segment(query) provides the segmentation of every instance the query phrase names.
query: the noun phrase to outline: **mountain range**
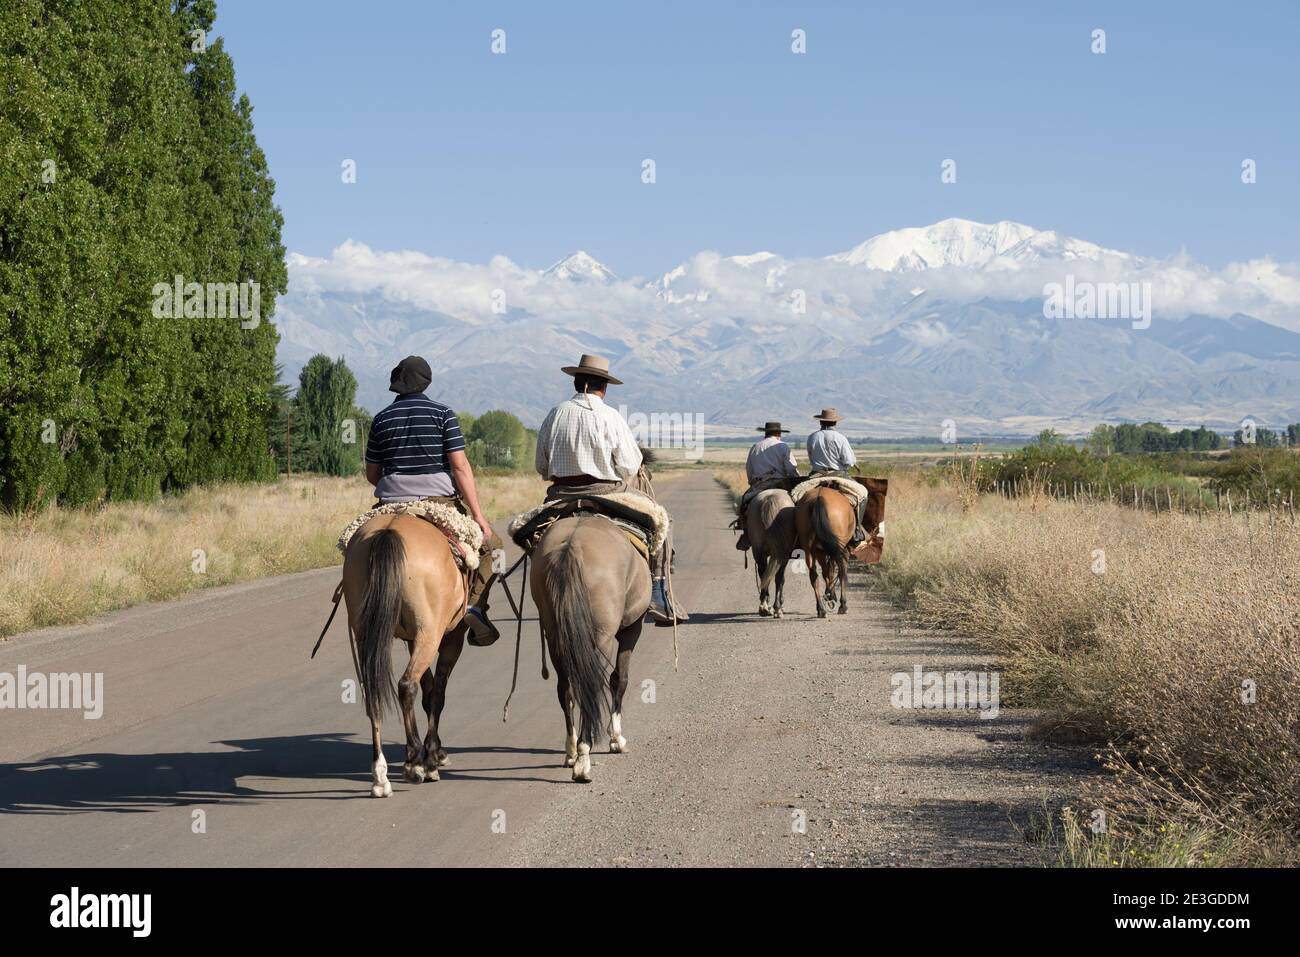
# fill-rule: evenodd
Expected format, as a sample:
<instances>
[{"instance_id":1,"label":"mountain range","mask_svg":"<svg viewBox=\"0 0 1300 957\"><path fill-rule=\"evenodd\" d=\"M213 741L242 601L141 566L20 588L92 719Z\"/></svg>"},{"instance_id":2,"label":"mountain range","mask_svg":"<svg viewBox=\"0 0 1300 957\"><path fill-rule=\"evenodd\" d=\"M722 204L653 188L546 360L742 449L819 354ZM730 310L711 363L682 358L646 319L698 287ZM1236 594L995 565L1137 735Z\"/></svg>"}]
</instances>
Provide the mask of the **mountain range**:
<instances>
[{"instance_id":1,"label":"mountain range","mask_svg":"<svg viewBox=\"0 0 1300 957\"><path fill-rule=\"evenodd\" d=\"M480 266L408 252L378 252L349 240L327 259L290 255L290 289L277 305L281 360L289 381L315 352L344 357L359 379L359 402L374 411L388 402L387 372L403 355L422 354L435 371L431 395L463 411L505 408L534 426L569 389L560 369L586 351L606 355L625 386L612 388L608 399L632 412L698 414L716 432L735 434L774 417L803 432L821 406L838 406L847 432L877 436L939 434L944 420L953 419L959 436L1086 430L1099 422L1148 421L1233 429L1247 416L1267 425L1300 420L1300 340L1287 299L1279 305L1274 290L1294 281L1270 264L1240 264L1217 274L1189 262L1153 260L1014 222L987 224L951 218L932 225L883 233L843 252L815 259L788 259L770 251L736 256L700 252L658 277L624 277L582 250L543 270L528 269L500 256ZM1151 320L1145 327L1131 318L1049 318L1043 304L1047 282L1144 284ZM1268 322L1236 306L1267 308Z\"/></svg>"}]
</instances>

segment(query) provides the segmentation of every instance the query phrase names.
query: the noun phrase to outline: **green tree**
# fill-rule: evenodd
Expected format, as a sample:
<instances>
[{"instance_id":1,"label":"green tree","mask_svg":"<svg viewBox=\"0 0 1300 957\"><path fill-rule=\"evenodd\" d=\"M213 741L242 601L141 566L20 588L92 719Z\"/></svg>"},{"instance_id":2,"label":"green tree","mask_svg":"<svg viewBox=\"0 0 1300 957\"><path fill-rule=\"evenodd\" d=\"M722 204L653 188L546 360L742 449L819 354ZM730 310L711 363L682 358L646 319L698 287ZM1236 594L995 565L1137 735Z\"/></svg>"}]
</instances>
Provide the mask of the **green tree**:
<instances>
[{"instance_id":1,"label":"green tree","mask_svg":"<svg viewBox=\"0 0 1300 957\"><path fill-rule=\"evenodd\" d=\"M287 283L273 185L253 135L248 99L235 99L234 68L220 41L199 45L192 31L211 29L216 10L212 0L6 0L0 8L0 228L0 506L26 510L54 500L75 504L106 498L145 497L200 481L267 478L275 473L267 433L274 409L276 331L267 320ZM179 276L196 283L259 283L259 323L246 329L236 318L178 317L160 309L156 287Z\"/></svg>"},{"instance_id":2,"label":"green tree","mask_svg":"<svg viewBox=\"0 0 1300 957\"><path fill-rule=\"evenodd\" d=\"M1088 448L1095 456L1103 456L1111 454L1115 449L1115 428L1104 423L1096 426L1090 435L1088 442Z\"/></svg>"},{"instance_id":3,"label":"green tree","mask_svg":"<svg viewBox=\"0 0 1300 957\"><path fill-rule=\"evenodd\" d=\"M476 464L514 468L524 468L531 465L531 460L527 458L528 444L528 434L521 421L511 413L499 410L489 410L474 420L472 430L467 441L474 451L471 460Z\"/></svg>"},{"instance_id":4,"label":"green tree","mask_svg":"<svg viewBox=\"0 0 1300 957\"><path fill-rule=\"evenodd\" d=\"M354 414L357 381L342 358L331 360L323 354L316 354L300 371L299 388L294 401L294 441L301 444L301 468L333 475L351 475L360 470L364 448L359 441L360 430ZM296 466L299 452L295 452Z\"/></svg>"}]
</instances>

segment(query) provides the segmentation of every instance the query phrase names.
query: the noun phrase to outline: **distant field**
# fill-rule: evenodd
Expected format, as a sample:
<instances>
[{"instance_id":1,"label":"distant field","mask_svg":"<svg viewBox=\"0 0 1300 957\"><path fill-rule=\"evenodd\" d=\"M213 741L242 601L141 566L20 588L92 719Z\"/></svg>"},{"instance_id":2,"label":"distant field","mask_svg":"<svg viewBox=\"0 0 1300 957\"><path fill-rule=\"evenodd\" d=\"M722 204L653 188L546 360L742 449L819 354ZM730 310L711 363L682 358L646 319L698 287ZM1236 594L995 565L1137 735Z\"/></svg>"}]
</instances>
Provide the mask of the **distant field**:
<instances>
[{"instance_id":1,"label":"distant field","mask_svg":"<svg viewBox=\"0 0 1300 957\"><path fill-rule=\"evenodd\" d=\"M116 608L172 598L194 589L328 566L341 561L335 543L344 526L373 503L372 488L360 477L345 479L316 476L297 476L266 484L227 484L197 488L148 503L116 502L99 509L50 509L28 517L0 516L0 638L43 626L73 623ZM484 511L492 520L521 511L541 501L545 484L536 475L484 472L477 479Z\"/></svg>"},{"instance_id":2,"label":"distant field","mask_svg":"<svg viewBox=\"0 0 1300 957\"><path fill-rule=\"evenodd\" d=\"M889 469L887 542L876 582L923 623L953 631L999 657L1005 697L1042 709L1047 716L1037 733L1096 743L1100 760L1110 772L1051 829L1063 863L1076 866L1174 866L1294 864L1300 857L1300 656L1300 523L1289 512L1152 513L1102 501L1078 502L1036 494L1014 499L974 491L957 469ZM745 486L743 470L733 464L716 469L715 477L737 495Z\"/></svg>"}]
</instances>

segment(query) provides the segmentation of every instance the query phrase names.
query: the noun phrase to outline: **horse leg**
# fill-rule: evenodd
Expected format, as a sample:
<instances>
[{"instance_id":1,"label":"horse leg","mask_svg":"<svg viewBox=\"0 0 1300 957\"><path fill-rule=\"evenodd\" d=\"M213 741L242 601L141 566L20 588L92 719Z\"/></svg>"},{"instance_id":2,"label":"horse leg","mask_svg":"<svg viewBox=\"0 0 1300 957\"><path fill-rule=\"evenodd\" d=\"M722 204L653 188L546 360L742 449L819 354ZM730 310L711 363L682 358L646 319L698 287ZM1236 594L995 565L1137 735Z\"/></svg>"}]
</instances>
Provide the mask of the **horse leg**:
<instances>
[{"instance_id":1,"label":"horse leg","mask_svg":"<svg viewBox=\"0 0 1300 957\"><path fill-rule=\"evenodd\" d=\"M579 731L577 739L577 752L573 767L573 781L581 783L590 783L592 779L592 766L591 755L596 729L579 715Z\"/></svg>"},{"instance_id":2,"label":"horse leg","mask_svg":"<svg viewBox=\"0 0 1300 957\"><path fill-rule=\"evenodd\" d=\"M463 621L443 638L439 647L436 665L432 671L426 671L421 681L424 707L428 721L428 728L425 741L425 767L432 777L437 778L437 768L449 766L450 761L440 739L439 724L445 701L446 688L450 675L464 648L467 624Z\"/></svg>"},{"instance_id":3,"label":"horse leg","mask_svg":"<svg viewBox=\"0 0 1300 957\"><path fill-rule=\"evenodd\" d=\"M754 558L757 578L759 583L759 615L765 617L770 616L771 612L769 597L768 579L766 574L769 560L767 554L761 548L755 547L754 552Z\"/></svg>"},{"instance_id":4,"label":"horse leg","mask_svg":"<svg viewBox=\"0 0 1300 957\"><path fill-rule=\"evenodd\" d=\"M566 728L564 767L573 767L576 762L578 745L575 729L573 711L573 703L570 697L569 683L567 674L563 671L557 659L552 654L552 660L555 666L557 681L557 695L564 715Z\"/></svg>"},{"instance_id":5,"label":"horse leg","mask_svg":"<svg viewBox=\"0 0 1300 957\"><path fill-rule=\"evenodd\" d=\"M838 573L839 587L838 591L839 597L837 613L842 615L847 613L847 602L846 598L848 574L848 562L846 557L841 556L838 560Z\"/></svg>"},{"instance_id":6,"label":"horse leg","mask_svg":"<svg viewBox=\"0 0 1300 957\"><path fill-rule=\"evenodd\" d=\"M773 617L778 619L783 617L784 587L787 561L779 561L779 565L775 579L775 589L773 611Z\"/></svg>"},{"instance_id":7,"label":"horse leg","mask_svg":"<svg viewBox=\"0 0 1300 957\"><path fill-rule=\"evenodd\" d=\"M420 630L411 644L411 655L407 668L398 684L398 694L406 737L406 753L404 767L405 780L412 783L420 783L426 780L438 780L436 765L430 775L424 765L424 749L418 734L415 706L416 693L421 683L422 676L427 672L437 654L439 640L430 636L426 630Z\"/></svg>"},{"instance_id":8,"label":"horse leg","mask_svg":"<svg viewBox=\"0 0 1300 957\"><path fill-rule=\"evenodd\" d=\"M826 609L824 604L822 592L818 584L818 564L814 553L811 549L805 553L805 559L807 563L810 583L814 593L818 618L826 618Z\"/></svg>"},{"instance_id":9,"label":"horse leg","mask_svg":"<svg viewBox=\"0 0 1300 957\"><path fill-rule=\"evenodd\" d=\"M838 604L835 591L836 579L832 572L836 569L835 560L831 556L823 555L821 562L821 571L824 584L824 595L827 608L833 610Z\"/></svg>"},{"instance_id":10,"label":"horse leg","mask_svg":"<svg viewBox=\"0 0 1300 957\"><path fill-rule=\"evenodd\" d=\"M387 765L383 752L381 733L381 717L377 714L371 716L373 749L372 754L372 796L377 798L390 797L392 793L392 788L387 776Z\"/></svg>"},{"instance_id":11,"label":"horse leg","mask_svg":"<svg viewBox=\"0 0 1300 957\"><path fill-rule=\"evenodd\" d=\"M628 743L621 731L622 703L629 681L629 673L630 659L639 637L642 621L639 617L636 622L617 633L618 650L615 668L611 671L610 682L612 704L610 722L610 753L627 753Z\"/></svg>"}]
</instances>

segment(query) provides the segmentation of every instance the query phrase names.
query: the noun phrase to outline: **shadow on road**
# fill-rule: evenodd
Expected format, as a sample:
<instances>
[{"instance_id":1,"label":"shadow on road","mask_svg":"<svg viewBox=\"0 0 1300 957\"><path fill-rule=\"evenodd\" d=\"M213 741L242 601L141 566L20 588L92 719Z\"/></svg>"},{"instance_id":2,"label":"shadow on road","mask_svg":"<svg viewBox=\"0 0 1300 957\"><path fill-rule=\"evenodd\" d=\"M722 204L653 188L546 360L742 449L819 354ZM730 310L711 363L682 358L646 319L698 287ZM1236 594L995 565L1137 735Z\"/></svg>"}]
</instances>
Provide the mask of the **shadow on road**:
<instances>
[{"instance_id":1,"label":"shadow on road","mask_svg":"<svg viewBox=\"0 0 1300 957\"><path fill-rule=\"evenodd\" d=\"M92 753L51 757L35 761L0 765L0 814L62 814L92 812L144 813L193 804L238 804L287 799L336 800L369 799L371 745L352 734L343 732L215 742L233 750L142 754ZM538 771L561 764L561 753L552 749L489 747L448 748L455 766L475 755L485 758L472 767L446 769L445 778L518 780L563 783L559 774L556 778L507 776L500 772ZM405 748L401 744L385 744L385 756L399 781ZM309 787L290 791L281 787L261 789L248 783L260 778L301 782ZM545 760L523 767L513 766L519 755L547 756ZM358 783L345 788L309 786L344 781ZM506 766L498 766L490 759L494 754L503 757Z\"/></svg>"}]
</instances>

